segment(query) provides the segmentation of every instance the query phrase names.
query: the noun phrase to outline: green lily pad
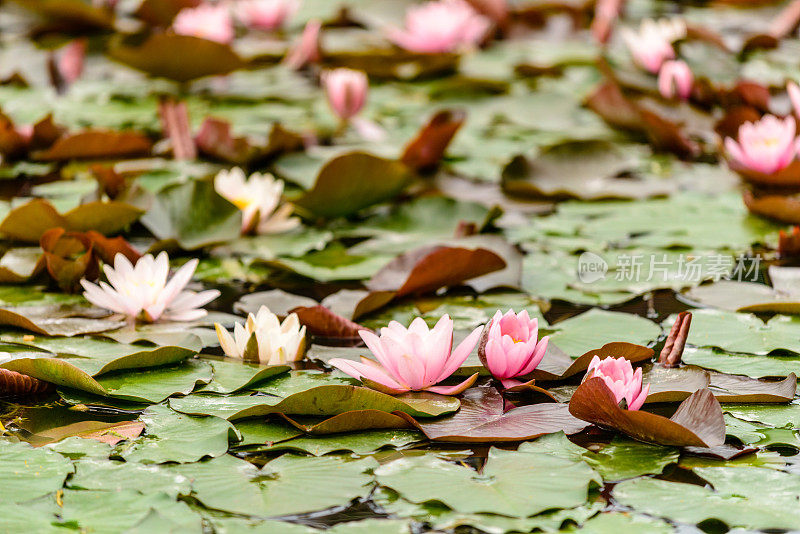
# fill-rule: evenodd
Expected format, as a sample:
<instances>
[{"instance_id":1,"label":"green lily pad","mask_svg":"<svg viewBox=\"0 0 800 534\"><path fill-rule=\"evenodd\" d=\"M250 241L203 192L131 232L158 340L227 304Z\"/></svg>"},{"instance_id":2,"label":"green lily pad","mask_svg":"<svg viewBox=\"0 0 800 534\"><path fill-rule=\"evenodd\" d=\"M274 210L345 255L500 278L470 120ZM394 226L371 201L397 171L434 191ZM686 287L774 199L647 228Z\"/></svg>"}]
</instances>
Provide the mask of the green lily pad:
<instances>
[{"instance_id":1,"label":"green lily pad","mask_svg":"<svg viewBox=\"0 0 800 534\"><path fill-rule=\"evenodd\" d=\"M365 472L375 467L377 463L371 458L355 461L349 461L339 457L327 456L312 458L288 454L271 461L260 470L248 462L227 455L204 462L183 465L172 468L192 481L193 496L207 507L232 513L265 517L311 512L348 504L354 498L366 496L370 491L371 476Z\"/></svg>"},{"instance_id":2,"label":"green lily pad","mask_svg":"<svg viewBox=\"0 0 800 534\"><path fill-rule=\"evenodd\" d=\"M764 355L779 350L800 353L800 318L778 315L765 322L753 315L748 314L714 310L697 310L693 312L692 325L687 342L698 347L715 347L726 351ZM662 323L668 329L674 320L674 316Z\"/></svg>"},{"instance_id":3,"label":"green lily pad","mask_svg":"<svg viewBox=\"0 0 800 534\"><path fill-rule=\"evenodd\" d=\"M287 372L290 368L286 366L259 366L236 361L208 360L209 365L213 368L213 380L197 390L198 392L228 394L236 392L280 374Z\"/></svg>"},{"instance_id":4,"label":"green lily pad","mask_svg":"<svg viewBox=\"0 0 800 534\"><path fill-rule=\"evenodd\" d=\"M65 478L75 470L69 459L55 452L43 449L35 449L25 443L17 443L0 439L0 469L4 482L4 503L28 501L54 492L62 487Z\"/></svg>"},{"instance_id":5,"label":"green lily pad","mask_svg":"<svg viewBox=\"0 0 800 534\"><path fill-rule=\"evenodd\" d=\"M207 456L214 457L226 454L230 441L237 441L239 437L235 427L225 420L217 417L194 417L176 412L164 405L157 405L149 408L143 412L140 418L145 424L145 434L139 438L123 442L118 448L117 454L128 462L153 463L176 462L195 462Z\"/></svg>"},{"instance_id":6,"label":"green lily pad","mask_svg":"<svg viewBox=\"0 0 800 534\"><path fill-rule=\"evenodd\" d=\"M212 182L192 180L185 183L169 185L157 193L150 208L140 221L160 240L176 242L183 250L193 250L212 244L229 242L239 237L241 230L241 214L239 209L217 193Z\"/></svg>"},{"instance_id":7,"label":"green lily pad","mask_svg":"<svg viewBox=\"0 0 800 534\"><path fill-rule=\"evenodd\" d=\"M792 529L800 519L800 511L789 503L795 502L800 491L800 476L764 468L750 467L708 467L694 469L695 473L711 483L713 488L646 478L636 479L618 484L612 491L613 497L622 505L632 507L642 513L685 523L695 524L710 519L719 519L731 528L738 527L750 529Z\"/></svg>"},{"instance_id":8,"label":"green lily pad","mask_svg":"<svg viewBox=\"0 0 800 534\"><path fill-rule=\"evenodd\" d=\"M749 354L735 354L714 349L686 347L682 356L682 361L687 364L695 365L723 373L749 376L753 378L787 376L792 373L800 374L800 357L792 355L772 354L764 356Z\"/></svg>"},{"instance_id":9,"label":"green lily pad","mask_svg":"<svg viewBox=\"0 0 800 534\"><path fill-rule=\"evenodd\" d=\"M282 397L271 395L213 397L206 395L194 394L186 397L170 399L170 407L183 413L198 415L202 414L213 415L231 420L277 413L300 415L335 415L354 410L378 410L388 412L400 411L415 417L434 417L456 411L461 404L457 398L438 395L425 392L412 392L397 396L392 396L367 388L348 385L322 385Z\"/></svg>"},{"instance_id":10,"label":"green lily pad","mask_svg":"<svg viewBox=\"0 0 800 534\"><path fill-rule=\"evenodd\" d=\"M491 449L487 462L480 475L468 467L453 464L430 456L396 460L377 469L376 476L379 484L394 489L406 499L415 503L439 501L456 511L466 513L486 512L514 517L527 517L553 508L570 508L584 504L588 497L588 491L593 483L599 484L600 480L596 473L585 464L541 454L516 452Z\"/></svg>"},{"instance_id":11,"label":"green lily pad","mask_svg":"<svg viewBox=\"0 0 800 534\"><path fill-rule=\"evenodd\" d=\"M613 312L597 309L592 309L584 313L566 320L553 324L550 328L556 331L550 335L550 342L555 344L561 349L574 358L579 356L595 348L611 342L625 342L642 345L646 345L656 339L661 333L661 328L656 324L644 318L627 313Z\"/></svg>"}]
</instances>

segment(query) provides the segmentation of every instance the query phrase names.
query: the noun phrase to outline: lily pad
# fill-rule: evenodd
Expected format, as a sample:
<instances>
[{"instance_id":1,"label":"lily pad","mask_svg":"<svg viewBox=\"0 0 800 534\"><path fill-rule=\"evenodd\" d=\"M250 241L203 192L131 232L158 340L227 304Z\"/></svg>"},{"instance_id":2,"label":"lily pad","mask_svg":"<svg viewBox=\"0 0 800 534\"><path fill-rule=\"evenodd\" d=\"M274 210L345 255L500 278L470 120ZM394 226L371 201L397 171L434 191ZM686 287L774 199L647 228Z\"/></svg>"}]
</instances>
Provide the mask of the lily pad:
<instances>
[{"instance_id":1,"label":"lily pad","mask_svg":"<svg viewBox=\"0 0 800 534\"><path fill-rule=\"evenodd\" d=\"M55 452L43 449L35 449L25 443L16 443L0 439L0 472L4 478L4 502L21 502L31 500L52 493L61 488L67 476L73 472L74 468L68 459Z\"/></svg>"},{"instance_id":2,"label":"lily pad","mask_svg":"<svg viewBox=\"0 0 800 534\"><path fill-rule=\"evenodd\" d=\"M177 462L184 463L195 462L207 456L214 457L225 455L228 449L229 441L238 441L239 436L234 426L226 420L215 417L193 417L176 412L163 405L157 405L149 408L142 413L140 420L145 423L145 434L140 438L125 442L118 447L117 454L128 462L151 463Z\"/></svg>"},{"instance_id":3,"label":"lily pad","mask_svg":"<svg viewBox=\"0 0 800 534\"><path fill-rule=\"evenodd\" d=\"M310 458L286 454L270 462L260 470L248 462L227 455L207 461L173 467L175 471L192 480L193 496L208 508L239 514L267 517L310 512L346 505L353 499L366 496L370 491L371 476L365 472L375 467L376 463L372 458L355 461L329 456Z\"/></svg>"},{"instance_id":4,"label":"lily pad","mask_svg":"<svg viewBox=\"0 0 800 534\"><path fill-rule=\"evenodd\" d=\"M491 448L481 475L468 467L453 464L431 456L401 459L382 466L375 471L378 484L394 489L410 502L421 503L432 501L441 502L456 511L466 513L484 512L514 517L527 517L549 509L570 508L583 504L587 501L589 488L600 481L596 473L583 462L575 462L541 454L507 451Z\"/></svg>"},{"instance_id":5,"label":"lily pad","mask_svg":"<svg viewBox=\"0 0 800 534\"><path fill-rule=\"evenodd\" d=\"M366 207L389 200L399 194L411 181L412 173L400 162L388 160L363 152L351 152L332 158L320 169L313 187L294 201L296 205L316 215L330 218L350 215Z\"/></svg>"},{"instance_id":6,"label":"lily pad","mask_svg":"<svg viewBox=\"0 0 800 534\"><path fill-rule=\"evenodd\" d=\"M533 439L542 435L562 431L568 434L574 434L584 429L587 425L570 414L567 405L556 403L547 403L522 406L504 412L504 403L502 395L492 386L471 387L464 393L460 410L454 415L434 421L417 421L410 417L407 418L430 439L437 441L454 442L488 442L521 441Z\"/></svg>"},{"instance_id":7,"label":"lily pad","mask_svg":"<svg viewBox=\"0 0 800 534\"><path fill-rule=\"evenodd\" d=\"M216 397L196 394L182 398L170 399L170 406L180 412L198 415L203 414L214 415L231 420L277 413L300 415L336 415L355 410L378 410L391 413L397 411L409 414L414 417L433 417L456 411L461 403L457 398L437 395L425 392L414 392L396 396L391 396L368 388L346 385L322 385L282 397L267 395Z\"/></svg>"},{"instance_id":8,"label":"lily pad","mask_svg":"<svg viewBox=\"0 0 800 534\"><path fill-rule=\"evenodd\" d=\"M712 447L723 444L725 439L725 426L720 405L709 389L698 390L681 404L671 419L643 411L623 410L618 406L614 396L601 378L590 378L577 389L570 401L570 413L580 419L620 431L637 440L669 446L687 446Z\"/></svg>"},{"instance_id":9,"label":"lily pad","mask_svg":"<svg viewBox=\"0 0 800 534\"><path fill-rule=\"evenodd\" d=\"M142 210L129 204L113 201L105 202L95 201L80 205L61 215L47 199L34 199L11 210L0 224L0 233L13 240L38 243L42 235L51 228L60 227L68 231L83 232L93 230L105 235L119 232L137 220L142 215Z\"/></svg>"},{"instance_id":10,"label":"lily pad","mask_svg":"<svg viewBox=\"0 0 800 534\"><path fill-rule=\"evenodd\" d=\"M555 344L569 355L583 354L595 347L612 342L626 342L634 344L645 345L655 340L661 333L661 328L656 324L644 318L630 314L617 312L611 312L595 308L579 315L551 325L552 329L556 330L550 337L550 342Z\"/></svg>"}]
</instances>

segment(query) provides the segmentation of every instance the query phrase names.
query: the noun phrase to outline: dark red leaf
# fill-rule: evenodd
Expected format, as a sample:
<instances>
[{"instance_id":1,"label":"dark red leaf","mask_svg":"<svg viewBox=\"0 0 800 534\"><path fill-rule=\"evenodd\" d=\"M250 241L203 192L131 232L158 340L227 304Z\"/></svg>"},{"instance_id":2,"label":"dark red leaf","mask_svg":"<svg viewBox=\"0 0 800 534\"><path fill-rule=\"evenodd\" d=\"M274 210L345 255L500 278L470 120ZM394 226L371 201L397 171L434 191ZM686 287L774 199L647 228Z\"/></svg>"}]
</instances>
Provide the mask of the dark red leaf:
<instances>
[{"instance_id":1,"label":"dark red leaf","mask_svg":"<svg viewBox=\"0 0 800 534\"><path fill-rule=\"evenodd\" d=\"M569 414L567 405L555 403L534 404L520 407L504 412L504 401L502 395L493 387L486 385L471 388L464 392L461 401L461 408L453 415L433 421L422 420L418 421L406 414L396 413L416 426L431 440L451 442L512 442L533 439L542 435L562 431L568 434L574 434L584 429L588 425Z\"/></svg>"},{"instance_id":2,"label":"dark red leaf","mask_svg":"<svg viewBox=\"0 0 800 534\"><path fill-rule=\"evenodd\" d=\"M413 140L406 145L401 161L410 167L419 171L429 170L437 166L443 157L447 147L466 119L466 113L462 110L443 110L438 112L426 123Z\"/></svg>"},{"instance_id":3,"label":"dark red leaf","mask_svg":"<svg viewBox=\"0 0 800 534\"><path fill-rule=\"evenodd\" d=\"M604 427L617 430L637 440L669 446L717 447L725 442L725 425L721 406L709 389L702 389L694 393L681 404L673 416L669 418L643 411L624 410L619 407L613 393L608 388L602 378L591 378L579 386L570 400L569 410L572 415L582 420Z\"/></svg>"}]
</instances>

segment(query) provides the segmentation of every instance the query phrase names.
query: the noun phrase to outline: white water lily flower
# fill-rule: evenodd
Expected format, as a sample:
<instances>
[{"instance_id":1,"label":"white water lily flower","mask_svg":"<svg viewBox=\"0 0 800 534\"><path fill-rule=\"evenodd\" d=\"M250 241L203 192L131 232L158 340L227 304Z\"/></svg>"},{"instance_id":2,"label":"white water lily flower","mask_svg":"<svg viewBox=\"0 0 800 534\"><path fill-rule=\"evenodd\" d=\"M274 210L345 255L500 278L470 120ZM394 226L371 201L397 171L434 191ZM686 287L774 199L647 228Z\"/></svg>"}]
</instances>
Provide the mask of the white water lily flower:
<instances>
[{"instance_id":1,"label":"white water lily flower","mask_svg":"<svg viewBox=\"0 0 800 534\"><path fill-rule=\"evenodd\" d=\"M238 207L242 212L242 232L247 233L254 230L259 234L267 234L283 232L295 228L300 222L298 218L291 217L292 209L291 204L284 204L279 206L284 187L283 181L276 179L270 174L253 173L248 179L241 168L237 167L228 170L223 170L218 173L214 180L215 191Z\"/></svg>"},{"instance_id":2,"label":"white water lily flower","mask_svg":"<svg viewBox=\"0 0 800 534\"><path fill-rule=\"evenodd\" d=\"M127 316L132 319L141 319L151 323L161 319L176 321L189 321L199 319L208 313L201 307L221 295L218 290L209 290L198 292L183 290L193 275L198 263L197 259L190 260L179 269L168 282L169 260L166 252L162 252L155 258L150 254L142 256L134 267L123 254L119 253L115 256L113 269L109 264L103 266L108 282L101 282L97 285L84 279L79 281L85 290L84 295L92 304Z\"/></svg>"},{"instance_id":3,"label":"white water lily flower","mask_svg":"<svg viewBox=\"0 0 800 534\"><path fill-rule=\"evenodd\" d=\"M215 326L221 346L226 355L231 357L253 359L257 356L259 362L263 364L276 365L301 359L304 354L306 326L300 326L297 314L293 313L287 316L281 324L278 317L265 306L261 306L256 315L249 314L244 325L240 323L235 323L233 335L218 323Z\"/></svg>"}]
</instances>

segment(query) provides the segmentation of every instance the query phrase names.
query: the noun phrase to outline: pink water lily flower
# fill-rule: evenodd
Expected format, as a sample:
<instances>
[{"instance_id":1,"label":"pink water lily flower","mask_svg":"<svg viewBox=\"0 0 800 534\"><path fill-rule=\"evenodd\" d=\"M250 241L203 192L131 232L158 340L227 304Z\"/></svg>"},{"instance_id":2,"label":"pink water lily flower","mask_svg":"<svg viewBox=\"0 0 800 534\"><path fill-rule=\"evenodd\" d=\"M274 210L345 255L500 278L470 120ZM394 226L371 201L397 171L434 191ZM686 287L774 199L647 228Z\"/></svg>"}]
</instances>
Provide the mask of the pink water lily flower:
<instances>
[{"instance_id":1,"label":"pink water lily flower","mask_svg":"<svg viewBox=\"0 0 800 534\"><path fill-rule=\"evenodd\" d=\"M590 362L584 381L590 378L602 378L609 389L614 395L617 402L626 401L628 410L639 410L647 398L650 388L649 384L643 387L642 382L642 372L640 367L633 371L631 362L623 357L618 358L608 357L602 360L596 354Z\"/></svg>"},{"instance_id":2,"label":"pink water lily flower","mask_svg":"<svg viewBox=\"0 0 800 534\"><path fill-rule=\"evenodd\" d=\"M369 385L386 393L394 394L422 390L445 395L454 395L462 392L475 382L477 373L456 386L439 386L435 385L449 377L463 364L479 340L481 327L477 328L451 352L453 340L453 322L448 315L444 315L431 330L422 318L416 318L407 329L394 320L380 330L380 337L371 332L364 330L358 332L378 362L363 357L361 363L343 359L332 359L329 363L349 375L361 380L367 380Z\"/></svg>"},{"instance_id":3,"label":"pink water lily flower","mask_svg":"<svg viewBox=\"0 0 800 534\"><path fill-rule=\"evenodd\" d=\"M517 315L511 309L504 315L498 310L489 324L484 330L479 350L479 356L483 364L491 373L494 377L500 380L506 380L531 373L538 365L544 356L549 342L549 337L545 336L540 342L538 338L538 318L531 319L526 309Z\"/></svg>"},{"instance_id":4,"label":"pink water lily flower","mask_svg":"<svg viewBox=\"0 0 800 534\"><path fill-rule=\"evenodd\" d=\"M274 30L282 26L286 20L296 13L300 5L300 0L239 0L235 6L235 12L239 20L245 25L251 28L266 30Z\"/></svg>"},{"instance_id":5,"label":"pink water lily flower","mask_svg":"<svg viewBox=\"0 0 800 534\"><path fill-rule=\"evenodd\" d=\"M657 21L651 19L647 19L642 22L638 31L627 28L622 28L621 35L636 63L653 74L658 73L664 61L676 57L672 43L686 36L686 25L681 19L661 19Z\"/></svg>"},{"instance_id":6,"label":"pink water lily flower","mask_svg":"<svg viewBox=\"0 0 800 534\"><path fill-rule=\"evenodd\" d=\"M664 63L659 71L658 82L659 91L663 97L670 100L676 98L683 100L687 100L691 94L694 80L693 73L687 64L681 60L669 60Z\"/></svg>"},{"instance_id":7,"label":"pink water lily flower","mask_svg":"<svg viewBox=\"0 0 800 534\"><path fill-rule=\"evenodd\" d=\"M232 42L235 37L233 23L229 8L225 5L218 5L202 4L195 8L186 8L181 10L174 19L172 26L174 32L181 35L189 35L225 44Z\"/></svg>"},{"instance_id":8,"label":"pink water lily flower","mask_svg":"<svg viewBox=\"0 0 800 534\"><path fill-rule=\"evenodd\" d=\"M795 136L796 130L796 125L792 116L781 119L772 115L767 115L756 122L747 122L741 125L738 132L738 142L726 137L725 146L733 160L733 165L764 174L772 174L785 168L794 160L798 147L798 141Z\"/></svg>"},{"instance_id":9,"label":"pink water lily flower","mask_svg":"<svg viewBox=\"0 0 800 534\"><path fill-rule=\"evenodd\" d=\"M405 29L391 28L388 32L388 38L396 44L409 51L420 53L439 53L452 52L462 48L476 45L483 39L491 25L491 21L479 13L466 0L438 0L411 7L406 11Z\"/></svg>"},{"instance_id":10,"label":"pink water lily flower","mask_svg":"<svg viewBox=\"0 0 800 534\"><path fill-rule=\"evenodd\" d=\"M186 262L167 282L169 271L169 260L166 252L162 252L155 258L150 254L143 255L133 266L123 254L119 253L114 258L114 268L104 264L104 271L109 283L101 282L97 285L84 279L80 282L85 290L84 296L94 305L125 315L132 319L141 319L147 322L154 322L160 319L175 321L191 321L204 317L208 311L200 308L220 295L219 290L210 290L195 292L184 289L193 275L198 263L196 258Z\"/></svg>"},{"instance_id":11,"label":"pink water lily flower","mask_svg":"<svg viewBox=\"0 0 800 534\"><path fill-rule=\"evenodd\" d=\"M364 72L346 68L338 68L323 73L321 78L330 107L340 119L347 120L359 113L365 104L369 87L367 76Z\"/></svg>"}]
</instances>

